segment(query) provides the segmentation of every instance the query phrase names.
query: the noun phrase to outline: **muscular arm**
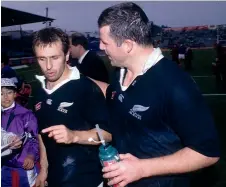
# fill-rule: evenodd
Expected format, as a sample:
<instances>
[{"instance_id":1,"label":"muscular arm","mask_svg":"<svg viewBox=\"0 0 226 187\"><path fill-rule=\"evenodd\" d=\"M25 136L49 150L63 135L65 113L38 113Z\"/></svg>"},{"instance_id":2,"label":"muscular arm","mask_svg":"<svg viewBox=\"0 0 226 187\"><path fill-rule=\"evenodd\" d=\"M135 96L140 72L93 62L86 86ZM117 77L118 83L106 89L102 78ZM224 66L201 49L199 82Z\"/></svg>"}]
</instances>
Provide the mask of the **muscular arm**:
<instances>
[{"instance_id":1,"label":"muscular arm","mask_svg":"<svg viewBox=\"0 0 226 187\"><path fill-rule=\"evenodd\" d=\"M42 130L42 133L49 133L48 137L53 137L56 141L58 143L64 143L68 144L73 143L89 145L96 145L101 143L96 143L92 141L89 141L89 138L91 138L96 141L99 141L99 139L95 128L90 130L82 131L74 131L69 129L64 125L55 125L57 126L52 126ZM103 130L102 129L102 134L105 141L105 142L109 142L113 139L112 138L111 134Z\"/></svg>"},{"instance_id":2,"label":"muscular arm","mask_svg":"<svg viewBox=\"0 0 226 187\"><path fill-rule=\"evenodd\" d=\"M190 148L186 147L170 155L166 156L159 157L146 159L139 159L130 154L119 155L121 161L106 167L102 170L105 174L102 176L105 178L111 179L108 185L120 184L120 186L124 186L131 182L139 180L143 178L151 178L157 176L166 175L170 175L186 173L207 167L215 163L220 159L216 156L210 157L212 156L206 156L195 151Z\"/></svg>"},{"instance_id":3,"label":"muscular arm","mask_svg":"<svg viewBox=\"0 0 226 187\"><path fill-rule=\"evenodd\" d=\"M219 160L219 157L208 157L197 152L187 147L182 149L171 155L156 158L150 159L145 159L141 160L141 168L143 168L143 176L141 177L148 177L161 175L176 174L185 173L197 170L203 168L207 167L215 163Z\"/></svg>"},{"instance_id":4,"label":"muscular arm","mask_svg":"<svg viewBox=\"0 0 226 187\"><path fill-rule=\"evenodd\" d=\"M172 123L171 126L173 130L177 133L183 143L184 148L170 155L152 159L141 160L144 171L144 176L150 176L170 174L184 173L194 171L203 168L207 167L215 163L219 160L219 147L218 138L213 119L209 109L206 105L203 98L200 93L196 90L192 84L188 83L188 91L179 87L175 89L170 100L169 111Z\"/></svg>"}]
</instances>

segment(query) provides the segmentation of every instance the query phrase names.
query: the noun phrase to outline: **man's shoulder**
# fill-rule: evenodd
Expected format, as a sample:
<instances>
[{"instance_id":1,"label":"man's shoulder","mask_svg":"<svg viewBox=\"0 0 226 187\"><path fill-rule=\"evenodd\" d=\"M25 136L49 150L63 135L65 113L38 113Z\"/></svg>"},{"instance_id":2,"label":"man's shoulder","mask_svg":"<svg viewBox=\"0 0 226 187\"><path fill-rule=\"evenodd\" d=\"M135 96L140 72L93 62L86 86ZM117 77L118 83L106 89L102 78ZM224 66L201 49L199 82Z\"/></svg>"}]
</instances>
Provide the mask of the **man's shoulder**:
<instances>
[{"instance_id":1,"label":"man's shoulder","mask_svg":"<svg viewBox=\"0 0 226 187\"><path fill-rule=\"evenodd\" d=\"M86 59L86 58L90 60L90 61L93 60L91 61L96 61L103 62L103 61L99 55L95 52L93 51L89 51L85 57L84 59Z\"/></svg>"},{"instance_id":2,"label":"man's shoulder","mask_svg":"<svg viewBox=\"0 0 226 187\"><path fill-rule=\"evenodd\" d=\"M168 81L173 80L179 80L181 78L189 76L187 74L187 73L182 70L181 67L179 67L177 63L164 57L152 68L151 68L149 72L149 76L159 76L160 80Z\"/></svg>"},{"instance_id":3,"label":"man's shoulder","mask_svg":"<svg viewBox=\"0 0 226 187\"><path fill-rule=\"evenodd\" d=\"M151 81L155 86L161 90L165 90L166 93L174 92L175 93L180 90L181 92L182 90L186 92L190 90L196 90L197 92L197 86L195 82L192 78L188 73L183 71L176 63L166 58L163 58L152 68L148 70L147 75L145 79L149 85ZM151 90L150 86L149 87Z\"/></svg>"},{"instance_id":4,"label":"man's shoulder","mask_svg":"<svg viewBox=\"0 0 226 187\"><path fill-rule=\"evenodd\" d=\"M90 78L86 76L82 75L81 76L80 80L81 86L82 84L84 88L87 92L89 89L89 91L93 90L94 91L99 91L99 89L100 89L98 85L95 81L96 80L93 80Z\"/></svg>"}]
</instances>

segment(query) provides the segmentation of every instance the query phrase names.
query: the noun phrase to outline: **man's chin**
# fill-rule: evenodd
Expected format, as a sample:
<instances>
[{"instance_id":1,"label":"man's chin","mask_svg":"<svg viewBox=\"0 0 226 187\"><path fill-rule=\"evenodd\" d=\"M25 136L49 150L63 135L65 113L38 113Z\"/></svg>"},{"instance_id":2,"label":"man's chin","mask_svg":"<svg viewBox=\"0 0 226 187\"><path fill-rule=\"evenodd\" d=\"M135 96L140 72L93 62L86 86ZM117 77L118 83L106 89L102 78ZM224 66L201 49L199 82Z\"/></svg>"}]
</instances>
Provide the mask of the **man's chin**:
<instances>
[{"instance_id":1,"label":"man's chin","mask_svg":"<svg viewBox=\"0 0 226 187\"><path fill-rule=\"evenodd\" d=\"M2 108L8 108L14 103L8 103L6 104L2 104Z\"/></svg>"},{"instance_id":2,"label":"man's chin","mask_svg":"<svg viewBox=\"0 0 226 187\"><path fill-rule=\"evenodd\" d=\"M50 82L56 82L58 79L54 77L50 77L46 76L47 81Z\"/></svg>"},{"instance_id":3,"label":"man's chin","mask_svg":"<svg viewBox=\"0 0 226 187\"><path fill-rule=\"evenodd\" d=\"M111 65L114 67L120 67L118 64L112 61L111 60Z\"/></svg>"}]
</instances>

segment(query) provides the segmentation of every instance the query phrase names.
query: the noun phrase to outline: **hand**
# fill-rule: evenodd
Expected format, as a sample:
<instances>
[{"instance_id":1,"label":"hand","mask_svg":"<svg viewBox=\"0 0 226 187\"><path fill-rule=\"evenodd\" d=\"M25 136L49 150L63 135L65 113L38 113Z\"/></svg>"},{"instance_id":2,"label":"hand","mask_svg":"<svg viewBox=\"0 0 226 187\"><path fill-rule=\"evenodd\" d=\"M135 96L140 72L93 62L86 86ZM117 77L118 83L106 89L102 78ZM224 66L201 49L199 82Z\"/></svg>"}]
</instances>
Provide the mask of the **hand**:
<instances>
[{"instance_id":1,"label":"hand","mask_svg":"<svg viewBox=\"0 0 226 187\"><path fill-rule=\"evenodd\" d=\"M64 144L76 143L78 140L78 136L75 136L74 132L66 127L64 126L66 125L54 125L56 126L52 126L48 128L42 130L42 133L49 133L48 137L53 137L56 141L58 143L66 143Z\"/></svg>"},{"instance_id":2,"label":"hand","mask_svg":"<svg viewBox=\"0 0 226 187\"><path fill-rule=\"evenodd\" d=\"M34 157L32 155L28 155L25 159L23 164L23 168L26 170L29 170L33 168L34 166Z\"/></svg>"},{"instance_id":3,"label":"hand","mask_svg":"<svg viewBox=\"0 0 226 187\"><path fill-rule=\"evenodd\" d=\"M109 187L111 185L117 184L120 186L118 187L123 187L130 183L138 180L142 178L142 173L143 173L142 169L141 164L140 165L141 160L130 154L121 154L120 157L120 162L115 163L106 167L104 167L102 171L106 174L103 175L104 178L110 179L110 181L108 183Z\"/></svg>"},{"instance_id":4,"label":"hand","mask_svg":"<svg viewBox=\"0 0 226 187\"><path fill-rule=\"evenodd\" d=\"M48 186L48 184L46 180L47 178L47 172L41 170L36 179L35 186L38 187L43 187Z\"/></svg>"},{"instance_id":5,"label":"hand","mask_svg":"<svg viewBox=\"0 0 226 187\"><path fill-rule=\"evenodd\" d=\"M9 142L11 142L10 150L11 149L17 149L21 147L22 143L22 142L18 136L12 136L9 138Z\"/></svg>"}]
</instances>

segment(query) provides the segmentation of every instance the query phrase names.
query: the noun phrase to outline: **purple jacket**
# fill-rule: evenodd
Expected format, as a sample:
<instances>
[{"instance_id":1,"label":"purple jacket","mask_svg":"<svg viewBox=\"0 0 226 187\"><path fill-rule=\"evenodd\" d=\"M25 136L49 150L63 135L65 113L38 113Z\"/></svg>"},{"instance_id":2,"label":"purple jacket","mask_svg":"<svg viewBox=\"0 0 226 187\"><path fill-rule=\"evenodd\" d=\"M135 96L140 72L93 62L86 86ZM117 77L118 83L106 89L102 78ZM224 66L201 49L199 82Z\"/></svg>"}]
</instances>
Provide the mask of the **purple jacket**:
<instances>
[{"instance_id":1,"label":"purple jacket","mask_svg":"<svg viewBox=\"0 0 226 187\"><path fill-rule=\"evenodd\" d=\"M33 113L29 110L17 104L16 103L14 107L4 111L1 116L1 122L2 128L8 132L12 132L17 135L21 135L25 132L30 132L33 137L34 138L28 138L24 145L23 145L21 150L14 155L13 156L6 164L12 167L22 167L24 162L24 160L28 154L30 154L34 156L35 160L35 163L39 158L39 154L38 133L38 127L36 118ZM6 128L11 111L12 112L13 112L15 116L14 117L7 129Z\"/></svg>"}]
</instances>

